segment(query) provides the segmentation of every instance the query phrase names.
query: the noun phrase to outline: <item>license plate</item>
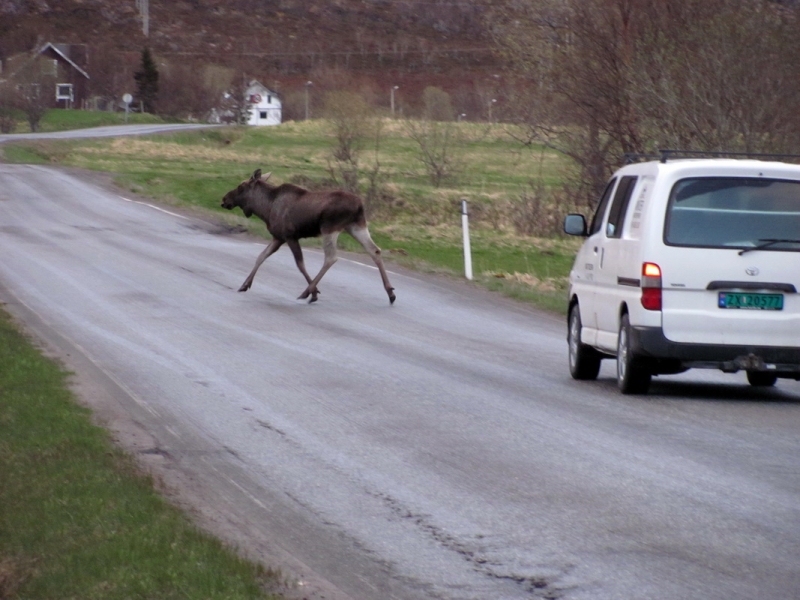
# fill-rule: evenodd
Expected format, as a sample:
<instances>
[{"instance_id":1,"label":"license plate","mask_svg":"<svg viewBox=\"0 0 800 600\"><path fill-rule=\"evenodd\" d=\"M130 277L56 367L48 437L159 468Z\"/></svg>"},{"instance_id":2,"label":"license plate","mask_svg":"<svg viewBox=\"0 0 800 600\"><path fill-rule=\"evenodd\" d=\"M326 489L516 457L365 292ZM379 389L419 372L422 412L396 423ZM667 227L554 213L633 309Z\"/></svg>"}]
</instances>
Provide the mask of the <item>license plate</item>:
<instances>
[{"instance_id":1,"label":"license plate","mask_svg":"<svg viewBox=\"0 0 800 600\"><path fill-rule=\"evenodd\" d=\"M734 309L773 310L783 310L783 294L777 294L748 293L730 292L720 292L718 298L718 304L719 308Z\"/></svg>"}]
</instances>

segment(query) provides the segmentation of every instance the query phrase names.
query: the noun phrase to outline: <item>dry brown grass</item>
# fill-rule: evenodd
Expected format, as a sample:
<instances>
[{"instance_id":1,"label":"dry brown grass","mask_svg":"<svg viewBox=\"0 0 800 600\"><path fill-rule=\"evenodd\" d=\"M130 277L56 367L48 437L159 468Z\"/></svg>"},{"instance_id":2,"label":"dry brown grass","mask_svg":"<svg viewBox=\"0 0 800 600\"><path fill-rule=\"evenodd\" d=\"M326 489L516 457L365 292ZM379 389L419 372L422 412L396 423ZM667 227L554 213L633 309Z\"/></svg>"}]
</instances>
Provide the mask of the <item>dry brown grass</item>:
<instances>
[{"instance_id":1,"label":"dry brown grass","mask_svg":"<svg viewBox=\"0 0 800 600\"><path fill-rule=\"evenodd\" d=\"M215 162L222 161L228 162L257 163L264 160L263 152L247 151L237 148L220 147L216 148L200 145L192 145L167 142L126 138L118 138L105 145L84 148L79 151L85 154L104 155L110 152L119 157L131 157L137 160L157 160Z\"/></svg>"},{"instance_id":2,"label":"dry brown grass","mask_svg":"<svg viewBox=\"0 0 800 600\"><path fill-rule=\"evenodd\" d=\"M34 565L33 561L19 558L0 557L0 600L10 600L16 597L18 590L26 580L30 577L34 570Z\"/></svg>"},{"instance_id":3,"label":"dry brown grass","mask_svg":"<svg viewBox=\"0 0 800 600\"><path fill-rule=\"evenodd\" d=\"M543 278L541 279L532 274L516 272L512 273L498 272L483 272L484 276L507 280L513 283L529 287L538 291L547 292L555 292L564 287L564 278L557 277Z\"/></svg>"}]
</instances>

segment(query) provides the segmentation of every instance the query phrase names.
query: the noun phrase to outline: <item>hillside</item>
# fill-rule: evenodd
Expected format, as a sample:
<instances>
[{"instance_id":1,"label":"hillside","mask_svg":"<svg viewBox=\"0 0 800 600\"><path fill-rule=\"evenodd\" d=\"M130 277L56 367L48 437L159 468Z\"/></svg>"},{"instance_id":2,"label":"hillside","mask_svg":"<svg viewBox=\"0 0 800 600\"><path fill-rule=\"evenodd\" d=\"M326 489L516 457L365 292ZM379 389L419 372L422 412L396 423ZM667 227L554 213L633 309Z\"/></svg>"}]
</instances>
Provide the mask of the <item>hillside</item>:
<instances>
[{"instance_id":1,"label":"hillside","mask_svg":"<svg viewBox=\"0 0 800 600\"><path fill-rule=\"evenodd\" d=\"M459 2L372 0L334 0L322 3L303 0L190 0L149 3L149 35L145 37L136 0L0 0L0 59L32 48L44 41L88 44L90 60L110 51L134 55L148 45L159 60L173 63L216 64L234 68L284 89L298 88L307 80L329 73L345 73L362 87L382 88L400 84L409 100L426 85L439 85L465 100L473 92L474 80L486 80L499 70L483 25L488 4Z\"/></svg>"}]
</instances>

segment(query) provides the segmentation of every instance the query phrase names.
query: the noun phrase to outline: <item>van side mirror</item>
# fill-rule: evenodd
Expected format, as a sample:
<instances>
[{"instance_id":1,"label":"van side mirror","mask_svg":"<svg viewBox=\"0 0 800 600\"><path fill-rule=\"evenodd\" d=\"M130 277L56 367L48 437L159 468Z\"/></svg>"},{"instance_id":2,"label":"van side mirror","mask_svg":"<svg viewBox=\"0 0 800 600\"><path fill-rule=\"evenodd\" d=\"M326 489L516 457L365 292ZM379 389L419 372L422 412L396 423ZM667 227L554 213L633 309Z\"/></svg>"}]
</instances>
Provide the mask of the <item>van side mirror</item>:
<instances>
[{"instance_id":1,"label":"van side mirror","mask_svg":"<svg viewBox=\"0 0 800 600\"><path fill-rule=\"evenodd\" d=\"M568 214L565 218L563 226L565 234L586 237L587 233L587 227L585 217L581 214Z\"/></svg>"}]
</instances>

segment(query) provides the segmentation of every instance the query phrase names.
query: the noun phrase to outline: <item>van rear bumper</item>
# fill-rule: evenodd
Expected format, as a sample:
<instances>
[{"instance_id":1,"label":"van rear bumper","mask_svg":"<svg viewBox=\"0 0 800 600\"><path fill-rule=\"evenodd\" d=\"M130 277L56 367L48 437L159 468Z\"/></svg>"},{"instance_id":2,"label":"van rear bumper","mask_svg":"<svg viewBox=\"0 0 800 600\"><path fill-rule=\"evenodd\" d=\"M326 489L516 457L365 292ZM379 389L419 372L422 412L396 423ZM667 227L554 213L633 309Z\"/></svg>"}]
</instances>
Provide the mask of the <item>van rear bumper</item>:
<instances>
[{"instance_id":1,"label":"van rear bumper","mask_svg":"<svg viewBox=\"0 0 800 600\"><path fill-rule=\"evenodd\" d=\"M785 347L680 343L667 340L661 327L633 327L631 334L631 349L635 355L655 359L680 362L685 368L715 368L732 373L740 370L757 371L767 371L785 373L790 376L800 375L800 347Z\"/></svg>"}]
</instances>

